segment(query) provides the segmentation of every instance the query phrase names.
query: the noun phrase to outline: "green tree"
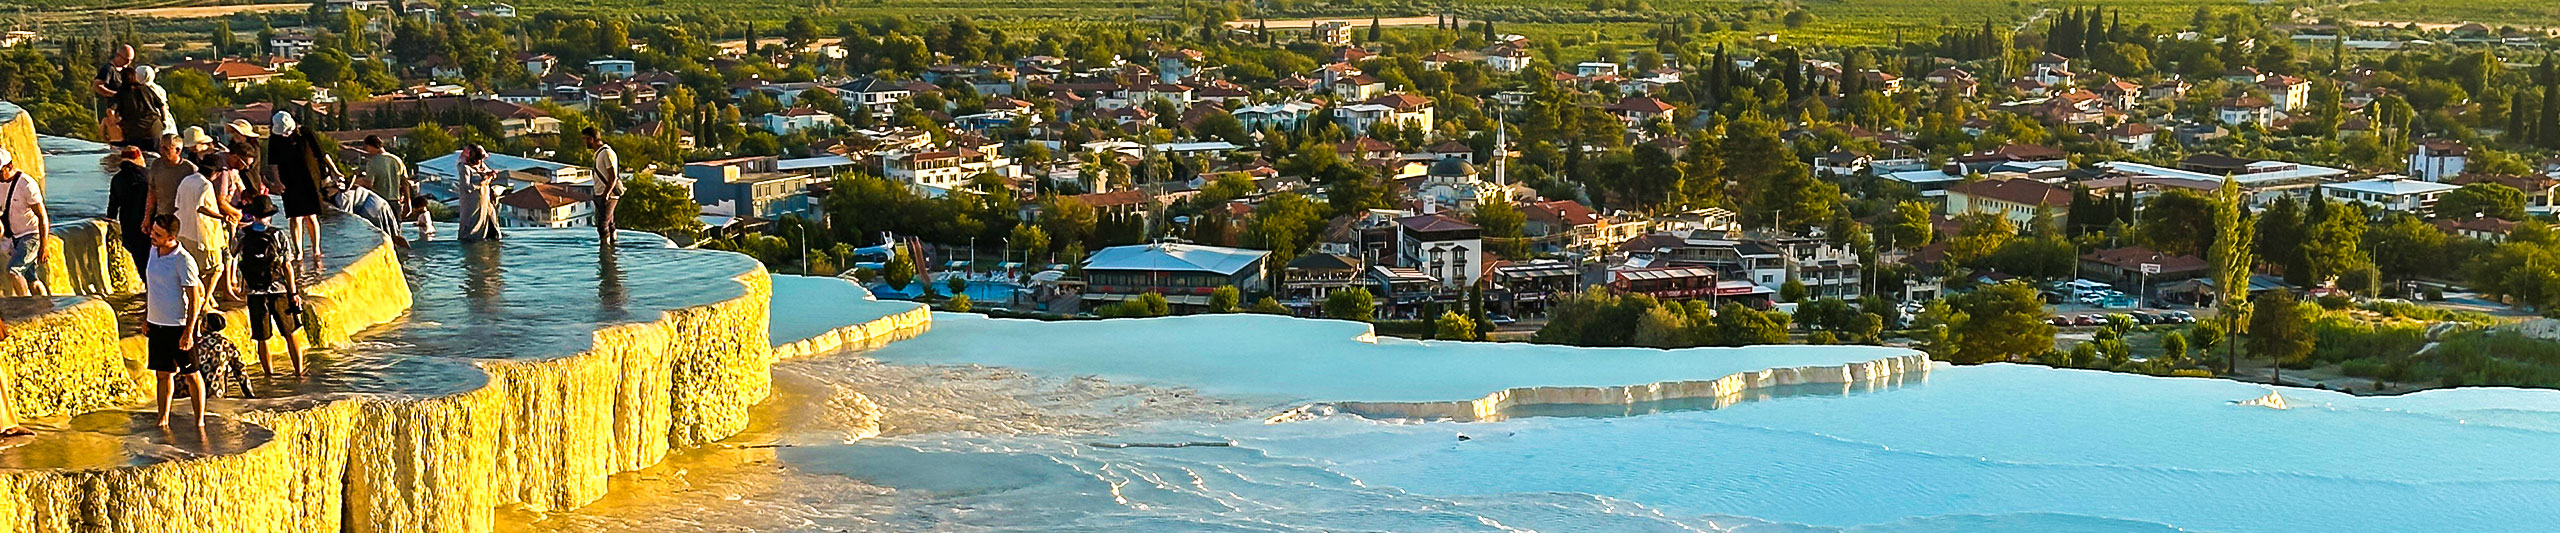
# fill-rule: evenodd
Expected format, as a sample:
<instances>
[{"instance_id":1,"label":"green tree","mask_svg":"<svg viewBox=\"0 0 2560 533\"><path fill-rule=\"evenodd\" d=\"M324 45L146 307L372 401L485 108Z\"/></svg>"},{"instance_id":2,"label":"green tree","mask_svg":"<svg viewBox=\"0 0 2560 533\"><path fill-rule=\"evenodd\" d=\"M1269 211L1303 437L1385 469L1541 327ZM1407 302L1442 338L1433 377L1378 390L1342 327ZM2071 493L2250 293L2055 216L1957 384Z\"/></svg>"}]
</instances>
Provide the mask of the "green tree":
<instances>
[{"instance_id":1,"label":"green tree","mask_svg":"<svg viewBox=\"0 0 2560 533\"><path fill-rule=\"evenodd\" d=\"M1257 301L1250 312L1258 314L1281 315L1285 316L1292 314L1289 310L1272 297L1266 296Z\"/></svg>"},{"instance_id":2,"label":"green tree","mask_svg":"<svg viewBox=\"0 0 2560 533\"><path fill-rule=\"evenodd\" d=\"M1209 298L1208 311L1212 313L1232 313L1237 311L1240 300L1240 292L1238 288L1231 285L1215 288Z\"/></svg>"},{"instance_id":3,"label":"green tree","mask_svg":"<svg viewBox=\"0 0 2560 533\"><path fill-rule=\"evenodd\" d=\"M617 208L616 219L620 228L658 233L680 243L694 239L703 226L700 217L700 207L686 188L646 175L626 180L626 192ZM912 276L912 264L909 272Z\"/></svg>"},{"instance_id":4,"label":"green tree","mask_svg":"<svg viewBox=\"0 0 2560 533\"><path fill-rule=\"evenodd\" d=\"M2183 189L2172 188L2145 202L2135 234L2141 242L2155 250L2174 255L2196 255L2204 253L2218 233L2214 215L2221 206L2221 202L2212 197Z\"/></svg>"},{"instance_id":5,"label":"green tree","mask_svg":"<svg viewBox=\"0 0 2560 533\"><path fill-rule=\"evenodd\" d=\"M965 277L957 276L946 279L946 286L950 294L957 296L965 295L966 291L970 284L969 280Z\"/></svg>"},{"instance_id":6,"label":"green tree","mask_svg":"<svg viewBox=\"0 0 2560 533\"><path fill-rule=\"evenodd\" d=\"M2526 193L2513 187L2496 183L2473 183L2445 193L2438 198L2434 211L2437 215L2450 218L2465 219L2475 216L2488 216L2510 221L2523 220L2526 216Z\"/></svg>"},{"instance_id":7,"label":"green tree","mask_svg":"<svg viewBox=\"0 0 2560 533\"><path fill-rule=\"evenodd\" d=\"M2185 358L2189 352L2189 344L2185 335L2179 332L2171 331L2162 335L2161 340L2163 356L2173 361Z\"/></svg>"},{"instance_id":8,"label":"green tree","mask_svg":"<svg viewBox=\"0 0 2560 533\"><path fill-rule=\"evenodd\" d=\"M1364 287L1351 287L1330 293L1323 305L1327 317L1336 319L1369 322L1374 318L1375 297Z\"/></svg>"},{"instance_id":9,"label":"green tree","mask_svg":"<svg viewBox=\"0 0 2560 533\"><path fill-rule=\"evenodd\" d=\"M912 259L904 247L896 247L890 260L884 265L880 275L880 280L894 290L903 291L914 280L917 271Z\"/></svg>"},{"instance_id":10,"label":"green tree","mask_svg":"<svg viewBox=\"0 0 2560 533\"><path fill-rule=\"evenodd\" d=\"M1879 241L1886 243L1893 249L1909 250L1923 248L1935 238L1930 206L1920 201L1906 201L1896 204L1885 220L1877 226Z\"/></svg>"},{"instance_id":11,"label":"green tree","mask_svg":"<svg viewBox=\"0 0 2560 533\"><path fill-rule=\"evenodd\" d=\"M1639 317L1634 329L1633 336L1627 341L1630 345L1658 348L1673 348L1686 346L1690 341L1691 334L1688 330L1693 326L1688 323L1686 315L1666 306L1653 306L1646 309Z\"/></svg>"},{"instance_id":12,"label":"green tree","mask_svg":"<svg viewBox=\"0 0 2560 533\"><path fill-rule=\"evenodd\" d=\"M1787 343L1787 331L1790 318L1786 313L1775 311L1758 311L1737 303L1728 303L1718 309L1713 319L1718 343L1727 346L1771 345Z\"/></svg>"},{"instance_id":13,"label":"green tree","mask_svg":"<svg viewBox=\"0 0 2560 533\"><path fill-rule=\"evenodd\" d=\"M1434 322L1434 339L1467 341L1478 340L1475 322L1465 316L1453 311L1444 311Z\"/></svg>"},{"instance_id":14,"label":"green tree","mask_svg":"<svg viewBox=\"0 0 2560 533\"><path fill-rule=\"evenodd\" d=\"M1958 217L1959 234L1951 240L1947 253L1948 260L1960 265L1971 265L1991 256L2017 235L2016 230L2008 219L1997 214L1981 213L1970 213Z\"/></svg>"},{"instance_id":15,"label":"green tree","mask_svg":"<svg viewBox=\"0 0 2560 533\"><path fill-rule=\"evenodd\" d=\"M1971 364L2007 361L2015 357L2040 354L2053 349L2055 327L2045 321L2047 316L2041 297L2031 285L2011 280L1953 298L1944 319L1948 324L1946 357L1954 363Z\"/></svg>"},{"instance_id":16,"label":"green tree","mask_svg":"<svg viewBox=\"0 0 2560 533\"><path fill-rule=\"evenodd\" d=\"M1783 282L1779 291L1781 301L1793 303L1802 303L1808 295L1808 289L1801 281L1791 278Z\"/></svg>"},{"instance_id":17,"label":"green tree","mask_svg":"<svg viewBox=\"0 0 2560 533\"><path fill-rule=\"evenodd\" d=\"M2296 363L2308 357L2314 347L2315 337L2309 324L2313 314L2287 290L2271 290L2259 295L2253 303L2246 342L2251 353L2269 358L2276 383L2280 383L2282 365Z\"/></svg>"},{"instance_id":18,"label":"green tree","mask_svg":"<svg viewBox=\"0 0 2560 533\"><path fill-rule=\"evenodd\" d=\"M964 294L956 294L944 302L943 309L950 312L966 313L971 311L972 307L970 298Z\"/></svg>"},{"instance_id":19,"label":"green tree","mask_svg":"<svg viewBox=\"0 0 2560 533\"><path fill-rule=\"evenodd\" d=\"M1524 237L1525 217L1508 199L1500 196L1493 196L1485 199L1470 216L1471 222L1480 228L1480 234L1487 247L1506 259L1522 259L1529 256L1529 248Z\"/></svg>"},{"instance_id":20,"label":"green tree","mask_svg":"<svg viewBox=\"0 0 2560 533\"><path fill-rule=\"evenodd\" d=\"M1016 224L1007 240L1008 246L1023 253L1025 262L1045 262L1046 255L1050 247L1049 235L1037 224Z\"/></svg>"},{"instance_id":21,"label":"green tree","mask_svg":"<svg viewBox=\"0 0 2560 533\"><path fill-rule=\"evenodd\" d=\"M2226 177L2214 204L2213 219L2218 237L2213 240L2207 259L2212 263L2212 273L2219 298L2218 315L2225 323L2223 335L2236 335L2248 310L2247 297L2251 267L2254 263L2252 247L2255 232L2250 231L2240 206L2242 195L2235 179ZM2220 342L2226 346L2226 373L2236 371L2237 342Z\"/></svg>"}]
</instances>

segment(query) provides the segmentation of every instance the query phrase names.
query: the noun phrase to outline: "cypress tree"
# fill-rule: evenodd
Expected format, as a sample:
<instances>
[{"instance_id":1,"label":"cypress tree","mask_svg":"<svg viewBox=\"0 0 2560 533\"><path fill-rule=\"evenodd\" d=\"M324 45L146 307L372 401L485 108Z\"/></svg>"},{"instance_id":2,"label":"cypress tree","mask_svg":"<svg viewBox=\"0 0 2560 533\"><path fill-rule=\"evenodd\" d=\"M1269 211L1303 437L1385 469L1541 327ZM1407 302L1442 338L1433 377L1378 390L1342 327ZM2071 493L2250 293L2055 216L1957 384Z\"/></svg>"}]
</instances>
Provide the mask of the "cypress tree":
<instances>
[{"instance_id":1,"label":"cypress tree","mask_svg":"<svg viewBox=\"0 0 2560 533\"><path fill-rule=\"evenodd\" d=\"M2556 72L2551 56L2548 52L2540 69L2544 97L2540 110L2540 123L2535 129L2539 145L2545 148L2560 148L2560 82L2555 82L2555 78L2560 78L2560 72Z\"/></svg>"},{"instance_id":2,"label":"cypress tree","mask_svg":"<svg viewBox=\"0 0 2560 533\"><path fill-rule=\"evenodd\" d=\"M1383 36L1379 18L1373 16L1371 24L1368 31L1368 41L1375 42L1381 41Z\"/></svg>"}]
</instances>

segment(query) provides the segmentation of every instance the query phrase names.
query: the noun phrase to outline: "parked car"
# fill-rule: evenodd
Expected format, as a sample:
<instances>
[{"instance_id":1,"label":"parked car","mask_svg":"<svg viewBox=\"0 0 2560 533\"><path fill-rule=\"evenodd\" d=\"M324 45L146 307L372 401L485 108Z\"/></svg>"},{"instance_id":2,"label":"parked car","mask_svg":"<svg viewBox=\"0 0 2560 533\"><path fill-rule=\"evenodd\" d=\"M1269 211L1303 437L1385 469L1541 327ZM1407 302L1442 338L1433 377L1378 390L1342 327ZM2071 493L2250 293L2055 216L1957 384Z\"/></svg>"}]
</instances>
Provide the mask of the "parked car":
<instances>
[{"instance_id":1,"label":"parked car","mask_svg":"<svg viewBox=\"0 0 2560 533\"><path fill-rule=\"evenodd\" d=\"M2169 312L2170 317L2178 323L2192 324L2196 322L2196 318L2188 311L2179 310Z\"/></svg>"},{"instance_id":2,"label":"parked car","mask_svg":"<svg viewBox=\"0 0 2560 533\"><path fill-rule=\"evenodd\" d=\"M2073 324L2079 326L2101 326L2106 324L2106 320L2099 315L2080 315L2073 318Z\"/></svg>"},{"instance_id":3,"label":"parked car","mask_svg":"<svg viewBox=\"0 0 2560 533\"><path fill-rule=\"evenodd\" d=\"M2069 317L2056 315L2058 316L2049 317L2048 322L2053 325L2061 327L2068 327L2073 325L2072 321Z\"/></svg>"},{"instance_id":4,"label":"parked car","mask_svg":"<svg viewBox=\"0 0 2560 533\"><path fill-rule=\"evenodd\" d=\"M1518 321L1506 315L1498 314L1489 314L1487 317L1488 322L1500 326L1506 326L1514 324Z\"/></svg>"}]
</instances>

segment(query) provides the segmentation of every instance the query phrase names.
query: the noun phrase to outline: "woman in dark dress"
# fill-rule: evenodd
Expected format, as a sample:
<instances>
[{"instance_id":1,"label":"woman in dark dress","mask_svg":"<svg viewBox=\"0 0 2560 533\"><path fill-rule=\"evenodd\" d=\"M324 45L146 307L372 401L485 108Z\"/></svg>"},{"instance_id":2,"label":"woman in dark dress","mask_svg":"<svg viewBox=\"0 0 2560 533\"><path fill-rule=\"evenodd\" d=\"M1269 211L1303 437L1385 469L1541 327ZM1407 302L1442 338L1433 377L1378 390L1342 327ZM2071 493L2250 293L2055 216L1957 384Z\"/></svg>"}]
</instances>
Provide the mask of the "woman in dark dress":
<instances>
[{"instance_id":1,"label":"woman in dark dress","mask_svg":"<svg viewBox=\"0 0 2560 533\"><path fill-rule=\"evenodd\" d=\"M277 111L274 115L269 144L269 158L273 166L285 209L299 254L316 262L320 256L320 230L317 217L325 206L321 185L323 178L335 174L331 156L324 152L314 132L299 126L289 114Z\"/></svg>"},{"instance_id":2,"label":"woman in dark dress","mask_svg":"<svg viewBox=\"0 0 2560 533\"><path fill-rule=\"evenodd\" d=\"M149 204L150 190L140 148L128 146L118 149L108 162L113 173L110 184L106 217L116 221L119 232L119 241L137 266L149 257L147 253L151 243L144 226L150 217Z\"/></svg>"}]
</instances>

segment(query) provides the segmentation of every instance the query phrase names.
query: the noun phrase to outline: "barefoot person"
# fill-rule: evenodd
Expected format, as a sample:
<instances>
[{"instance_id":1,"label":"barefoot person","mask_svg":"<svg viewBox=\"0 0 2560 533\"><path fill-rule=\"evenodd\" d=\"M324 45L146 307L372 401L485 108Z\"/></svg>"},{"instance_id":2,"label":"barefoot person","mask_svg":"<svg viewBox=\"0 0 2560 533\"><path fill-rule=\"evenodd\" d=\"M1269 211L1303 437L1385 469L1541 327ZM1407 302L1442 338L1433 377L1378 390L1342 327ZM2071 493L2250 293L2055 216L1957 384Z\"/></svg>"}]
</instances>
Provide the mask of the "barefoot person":
<instances>
[{"instance_id":1,"label":"barefoot person","mask_svg":"<svg viewBox=\"0 0 2560 533\"><path fill-rule=\"evenodd\" d=\"M45 288L41 267L47 251L47 237L50 221L39 183L16 167L13 154L0 149L0 236L6 236L6 276L0 276L0 294L11 296L34 296L50 294Z\"/></svg>"},{"instance_id":2,"label":"barefoot person","mask_svg":"<svg viewBox=\"0 0 2560 533\"><path fill-rule=\"evenodd\" d=\"M425 209L420 204L416 188L407 164L398 155L388 153L380 136L366 135L361 148L366 155L359 168L361 175L357 183L390 203L396 218L413 219L420 242L432 239L432 229ZM385 228L395 245L405 247L409 243L402 236L398 227Z\"/></svg>"},{"instance_id":3,"label":"barefoot person","mask_svg":"<svg viewBox=\"0 0 2560 533\"><path fill-rule=\"evenodd\" d=\"M488 156L482 146L475 144L464 146L458 158L457 173L460 184L457 240L464 241L495 240L500 238L499 222L496 211L497 185L495 181L498 173L486 165Z\"/></svg>"},{"instance_id":4,"label":"barefoot person","mask_svg":"<svg viewBox=\"0 0 2560 533\"><path fill-rule=\"evenodd\" d=\"M594 151L593 170L596 182L593 188L594 224L598 230L601 249L609 253L615 245L615 211L622 188L622 177L619 170L618 155L610 145L603 142L598 128L588 127L583 130L586 145Z\"/></svg>"},{"instance_id":5,"label":"barefoot person","mask_svg":"<svg viewBox=\"0 0 2560 533\"><path fill-rule=\"evenodd\" d=\"M281 334L292 365L292 377L306 376L302 350L297 335L301 308L298 281L293 264L283 249L286 237L283 230L267 224L277 211L269 197L257 196L250 199L246 212L248 225L242 229L236 243L239 253L238 271L248 295L246 304L251 338L256 343L258 360L263 374L270 377L274 375L271 364L268 340L272 334Z\"/></svg>"},{"instance_id":6,"label":"barefoot person","mask_svg":"<svg viewBox=\"0 0 2560 533\"><path fill-rule=\"evenodd\" d=\"M288 227L294 238L294 247L299 257L316 263L321 255L321 238L318 217L325 206L322 189L324 178L333 174L334 165L329 155L324 152L315 133L299 125L289 113L278 112L273 115L269 145L270 157L284 202L283 210L289 219Z\"/></svg>"},{"instance_id":7,"label":"barefoot person","mask_svg":"<svg viewBox=\"0 0 2560 533\"><path fill-rule=\"evenodd\" d=\"M199 364L192 356L196 310L203 309L203 289L195 260L180 246L177 234L179 221L177 216L163 215L154 218L148 229L154 245L143 272L145 288L145 326L148 350L148 367L156 374L157 425L167 426L174 379L187 378L193 386L197 426L202 426L206 409L206 387Z\"/></svg>"}]
</instances>

